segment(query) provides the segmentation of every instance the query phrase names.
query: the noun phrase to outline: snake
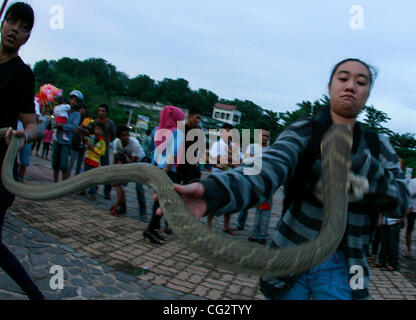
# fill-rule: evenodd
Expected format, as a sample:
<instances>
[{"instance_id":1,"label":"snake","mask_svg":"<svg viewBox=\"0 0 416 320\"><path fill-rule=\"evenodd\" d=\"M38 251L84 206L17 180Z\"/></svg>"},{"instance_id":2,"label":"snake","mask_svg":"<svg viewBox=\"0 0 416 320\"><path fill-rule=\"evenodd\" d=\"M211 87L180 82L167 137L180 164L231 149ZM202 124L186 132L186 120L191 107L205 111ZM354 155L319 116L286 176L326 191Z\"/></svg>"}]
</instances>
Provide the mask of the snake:
<instances>
[{"instance_id":1,"label":"snake","mask_svg":"<svg viewBox=\"0 0 416 320\"><path fill-rule=\"evenodd\" d=\"M263 276L270 275L280 277L302 273L320 264L330 258L337 248L342 239L346 228L348 199L347 188L347 178L352 142L352 135L348 127L334 123L324 135L321 141L322 167L322 179L324 195L322 225L319 233L314 239L295 246L275 249L230 239L209 230L201 220L194 217L187 207L182 197L174 190L172 182L164 171L149 163L133 163L118 165L110 165L96 168L59 182L42 185L23 184L13 179L13 165L19 148L20 138L12 136L3 163L1 171L1 177L4 187L16 196L29 200L38 201L51 200L81 192L89 187L102 184L134 182L149 185L158 196L160 206L167 221L179 239L192 250L218 267L250 275L258 275ZM5 136L7 128L2 128L0 132L0 138Z\"/></svg>"}]
</instances>

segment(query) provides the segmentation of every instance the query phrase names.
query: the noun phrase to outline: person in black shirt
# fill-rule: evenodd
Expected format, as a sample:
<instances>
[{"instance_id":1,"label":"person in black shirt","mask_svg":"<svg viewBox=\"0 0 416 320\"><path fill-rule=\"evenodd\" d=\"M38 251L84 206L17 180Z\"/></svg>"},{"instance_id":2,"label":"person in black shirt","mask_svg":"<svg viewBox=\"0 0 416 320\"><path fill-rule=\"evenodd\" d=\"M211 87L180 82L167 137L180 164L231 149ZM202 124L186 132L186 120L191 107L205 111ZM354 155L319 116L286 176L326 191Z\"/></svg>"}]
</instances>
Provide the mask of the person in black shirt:
<instances>
[{"instance_id":1,"label":"person in black shirt","mask_svg":"<svg viewBox=\"0 0 416 320\"><path fill-rule=\"evenodd\" d=\"M193 180L201 178L201 172L198 163L190 163L186 156L189 148L191 146L196 142L197 138L196 136L194 140L189 141L185 139L185 149L183 153L184 158L184 163L178 165L178 176L180 179L180 183L187 184ZM193 129L200 129L199 124L202 117L202 113L200 109L193 107L188 112L187 121L185 125L185 138L189 131ZM197 150L195 150L194 158L197 158L197 153L196 155Z\"/></svg>"},{"instance_id":2,"label":"person in black shirt","mask_svg":"<svg viewBox=\"0 0 416 320\"><path fill-rule=\"evenodd\" d=\"M20 47L28 41L34 22L34 14L32 9L27 3L17 2L9 7L1 24L0 65L0 128L9 127L5 140L0 140L0 166L3 161L11 135L18 137L23 137L20 148L25 144L36 140L37 134L37 129L34 104L34 74L18 55ZM7 209L12 205L15 196L8 192L0 182L0 266L22 289L30 299L44 299L42 294L31 279L15 256L11 253L1 241L1 230ZM17 120L22 121L25 130L17 130ZM15 162L14 173L17 177L17 167Z\"/></svg>"}]
</instances>

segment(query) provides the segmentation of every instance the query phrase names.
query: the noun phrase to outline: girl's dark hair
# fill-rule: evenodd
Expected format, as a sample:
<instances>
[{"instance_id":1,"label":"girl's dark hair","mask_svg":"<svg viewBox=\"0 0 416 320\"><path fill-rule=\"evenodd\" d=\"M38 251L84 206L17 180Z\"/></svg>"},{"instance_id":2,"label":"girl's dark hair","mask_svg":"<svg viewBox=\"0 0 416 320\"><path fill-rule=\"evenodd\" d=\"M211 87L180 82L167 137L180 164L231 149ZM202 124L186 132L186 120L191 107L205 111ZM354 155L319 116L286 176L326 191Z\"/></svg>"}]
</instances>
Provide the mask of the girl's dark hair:
<instances>
[{"instance_id":1,"label":"girl's dark hair","mask_svg":"<svg viewBox=\"0 0 416 320\"><path fill-rule=\"evenodd\" d=\"M105 109L107 113L109 113L109 109L108 105L104 104L99 105L99 108L104 108Z\"/></svg>"},{"instance_id":2,"label":"girl's dark hair","mask_svg":"<svg viewBox=\"0 0 416 320\"><path fill-rule=\"evenodd\" d=\"M102 123L98 123L98 122L94 124L94 128L97 127L99 127L104 133L104 125Z\"/></svg>"},{"instance_id":3,"label":"girl's dark hair","mask_svg":"<svg viewBox=\"0 0 416 320\"><path fill-rule=\"evenodd\" d=\"M59 105L64 104L66 103L64 102L66 102L64 97L63 96L62 94L61 96L57 96L55 99L56 101Z\"/></svg>"},{"instance_id":4,"label":"girl's dark hair","mask_svg":"<svg viewBox=\"0 0 416 320\"><path fill-rule=\"evenodd\" d=\"M124 125L120 125L117 129L117 137L119 138L122 132L126 131L130 132L130 130L128 126Z\"/></svg>"},{"instance_id":5,"label":"girl's dark hair","mask_svg":"<svg viewBox=\"0 0 416 320\"><path fill-rule=\"evenodd\" d=\"M195 107L191 107L188 112L189 115L193 115L200 114L202 115L202 111L199 108Z\"/></svg>"},{"instance_id":6,"label":"girl's dark hair","mask_svg":"<svg viewBox=\"0 0 416 320\"><path fill-rule=\"evenodd\" d=\"M31 31L34 25L34 13L32 8L29 4L22 2L17 2L13 4L7 9L5 16L5 19L10 18L18 19L22 21L23 22L28 24L29 32Z\"/></svg>"},{"instance_id":7,"label":"girl's dark hair","mask_svg":"<svg viewBox=\"0 0 416 320\"><path fill-rule=\"evenodd\" d=\"M378 73L375 67L374 67L359 59L355 58L348 58L339 62L334 66L332 71L331 73L330 80L328 85L329 87L332 83L332 80L339 66L346 62L352 61L361 63L362 64L366 67L369 72L370 76L370 91L372 90L374 83Z\"/></svg>"},{"instance_id":8,"label":"girl's dark hair","mask_svg":"<svg viewBox=\"0 0 416 320\"><path fill-rule=\"evenodd\" d=\"M115 154L114 157L114 162L120 164L125 164L127 163L127 159L125 155L121 154Z\"/></svg>"}]
</instances>

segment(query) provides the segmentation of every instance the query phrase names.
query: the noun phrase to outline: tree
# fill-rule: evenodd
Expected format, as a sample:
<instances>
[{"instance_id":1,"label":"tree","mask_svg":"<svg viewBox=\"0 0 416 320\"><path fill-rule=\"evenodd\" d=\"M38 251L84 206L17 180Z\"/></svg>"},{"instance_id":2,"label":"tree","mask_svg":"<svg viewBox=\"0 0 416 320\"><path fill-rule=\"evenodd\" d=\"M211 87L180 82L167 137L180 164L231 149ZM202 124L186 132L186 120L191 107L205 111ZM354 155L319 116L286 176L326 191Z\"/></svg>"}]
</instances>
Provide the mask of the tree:
<instances>
[{"instance_id":1,"label":"tree","mask_svg":"<svg viewBox=\"0 0 416 320\"><path fill-rule=\"evenodd\" d=\"M46 83L50 83L64 90L64 96L68 97L69 92L75 89L82 91L86 99L87 108L92 111L95 117L99 104L106 103L110 108L110 115L117 125L127 122L128 114L124 110L113 103L120 96L129 97L148 102L170 104L186 109L197 106L205 115L211 115L213 107L216 102L231 105L236 105L238 110L242 113L242 119L238 129L265 129L270 131L272 141L290 124L302 118L309 118L319 113L321 109L330 107L330 98L325 95L320 99L313 101L304 100L296 105L297 110L282 112L276 112L264 109L252 101L236 99L230 100L219 98L214 92L201 88L194 91L190 89L189 82L183 78L173 79L165 78L161 81L157 82L146 75L141 74L131 79L124 73L117 71L116 67L101 58L92 58L82 61L65 57L58 60L43 60L36 62L33 69L36 81L36 89ZM365 115L363 123L364 128L389 135L392 145L403 160L405 165L416 169L416 142L415 135L408 133L400 135L383 126L390 119L386 113L378 110L373 106L365 106L362 111ZM145 110L139 110L132 113L135 120L138 113L145 115Z\"/></svg>"},{"instance_id":2,"label":"tree","mask_svg":"<svg viewBox=\"0 0 416 320\"><path fill-rule=\"evenodd\" d=\"M386 113L376 109L374 106L364 106L363 110L365 114L366 118L364 120L363 124L364 128L370 130L378 132L389 135L393 134L391 130L382 126L382 123L386 123L390 119Z\"/></svg>"},{"instance_id":3,"label":"tree","mask_svg":"<svg viewBox=\"0 0 416 320\"><path fill-rule=\"evenodd\" d=\"M188 105L187 101L192 95L189 85L188 81L182 78L176 79L176 80L165 78L162 81L158 82L158 92L157 97L160 102L167 104L173 104L177 106L187 107Z\"/></svg>"},{"instance_id":4,"label":"tree","mask_svg":"<svg viewBox=\"0 0 416 320\"><path fill-rule=\"evenodd\" d=\"M128 95L139 100L155 103L156 102L157 94L157 87L155 81L146 75L139 75L129 81L129 86L127 91Z\"/></svg>"}]
</instances>

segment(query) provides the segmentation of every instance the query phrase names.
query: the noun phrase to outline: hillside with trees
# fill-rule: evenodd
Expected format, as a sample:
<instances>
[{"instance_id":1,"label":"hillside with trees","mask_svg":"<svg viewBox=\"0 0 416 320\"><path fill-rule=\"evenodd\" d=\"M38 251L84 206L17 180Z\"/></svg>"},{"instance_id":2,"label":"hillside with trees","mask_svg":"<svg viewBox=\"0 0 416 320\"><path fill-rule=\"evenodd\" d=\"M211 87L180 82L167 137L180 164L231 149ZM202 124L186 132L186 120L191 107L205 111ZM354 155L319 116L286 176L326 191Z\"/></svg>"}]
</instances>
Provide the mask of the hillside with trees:
<instances>
[{"instance_id":1,"label":"hillside with trees","mask_svg":"<svg viewBox=\"0 0 416 320\"><path fill-rule=\"evenodd\" d=\"M64 90L64 97L72 90L77 89L83 92L86 99L87 108L96 116L96 111L101 103L109 104L111 117L118 124L127 123L128 115L114 103L115 99L122 97L133 98L144 102L170 104L186 109L195 106L201 109L206 116L211 117L214 103L236 105L238 110L242 112L241 124L237 128L254 129L263 128L271 131L272 139L276 138L284 128L294 121L303 118L310 117L329 105L329 99L326 95L315 101L302 101L296 105L297 109L293 111L277 112L265 109L251 101L238 99L228 100L218 97L214 92L201 88L192 91L188 81L182 78L174 79L165 78L160 81L155 81L147 75L140 74L131 79L124 73L117 70L115 66L100 58L92 58L82 61L65 57L58 60L43 60L36 63L33 68L36 79L36 91L43 84L50 83ZM401 134L395 133L383 125L390 119L388 115L372 106L366 106L363 110L364 116L363 125L368 129L386 134L390 137L391 142L406 166L411 167L416 171L416 140L415 135L411 133Z\"/></svg>"}]
</instances>

